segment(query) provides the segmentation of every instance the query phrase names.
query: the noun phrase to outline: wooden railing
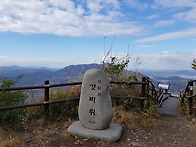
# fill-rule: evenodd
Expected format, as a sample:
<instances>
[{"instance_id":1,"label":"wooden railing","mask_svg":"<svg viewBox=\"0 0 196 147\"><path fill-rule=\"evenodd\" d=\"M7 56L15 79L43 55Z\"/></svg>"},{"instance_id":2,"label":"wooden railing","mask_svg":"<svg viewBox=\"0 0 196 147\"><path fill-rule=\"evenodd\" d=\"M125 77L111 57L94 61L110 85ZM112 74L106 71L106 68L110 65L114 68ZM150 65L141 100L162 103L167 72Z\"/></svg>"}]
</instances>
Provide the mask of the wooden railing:
<instances>
[{"instance_id":1,"label":"wooden railing","mask_svg":"<svg viewBox=\"0 0 196 147\"><path fill-rule=\"evenodd\" d=\"M189 106L189 114L192 115L193 113L193 100L196 99L196 94L194 94L194 90L193 87L195 82L196 84L196 80L190 80L187 84L187 85L184 92L180 97L181 97L181 102L183 106L185 98L189 99L188 100Z\"/></svg>"},{"instance_id":2,"label":"wooden railing","mask_svg":"<svg viewBox=\"0 0 196 147\"><path fill-rule=\"evenodd\" d=\"M148 77L147 80L149 84L149 89L148 87L149 93L148 91L149 97L150 97L159 105L161 105L162 101L162 99L160 99L160 98L164 91L163 89L157 89L154 85L150 80Z\"/></svg>"},{"instance_id":3,"label":"wooden railing","mask_svg":"<svg viewBox=\"0 0 196 147\"><path fill-rule=\"evenodd\" d=\"M0 110L7 110L19 108L31 107L35 106L39 106L43 105L45 107L45 111L47 111L49 110L49 106L50 104L59 103L70 101L78 101L79 99L79 97L68 99L60 100L50 101L50 97L49 92L50 94L50 88L58 87L67 86L81 85L83 83L81 82L64 83L60 84L50 84L48 80L46 80L44 85L40 86L33 86L19 87L1 88L0 87L0 91L8 91L25 90L40 89L44 89L45 97L44 102L28 104L24 104L20 105L12 106L1 107ZM143 77L141 82L138 81L134 82L116 82L112 81L109 83L114 84L118 84L137 85L141 85L142 90L141 95L141 97L132 97L131 98L144 101L144 100L148 100L151 95L152 99L153 97L156 102L157 100L157 93L156 93L154 85L150 81L148 77ZM114 99L123 98L129 98L131 97L122 96L110 96ZM153 88L151 90L152 92L150 96L149 92L150 92L149 87L150 83L151 84Z\"/></svg>"}]
</instances>

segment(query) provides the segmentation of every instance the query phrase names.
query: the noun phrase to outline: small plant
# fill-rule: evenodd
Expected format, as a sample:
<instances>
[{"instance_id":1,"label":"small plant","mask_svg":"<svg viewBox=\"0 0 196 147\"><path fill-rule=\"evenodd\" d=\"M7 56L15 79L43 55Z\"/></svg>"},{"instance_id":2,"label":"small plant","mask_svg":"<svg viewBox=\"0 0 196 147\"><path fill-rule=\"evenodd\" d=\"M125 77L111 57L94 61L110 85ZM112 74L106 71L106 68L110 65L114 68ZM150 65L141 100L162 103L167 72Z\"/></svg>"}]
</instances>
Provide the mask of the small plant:
<instances>
[{"instance_id":1,"label":"small plant","mask_svg":"<svg viewBox=\"0 0 196 147\"><path fill-rule=\"evenodd\" d=\"M188 93L184 93L183 95L181 94L181 100L182 99L180 104L178 105L180 106L177 106L182 113L187 117L191 117L191 115L194 116L196 116L196 98L194 97L192 98L192 102L190 105L190 98L187 97L189 96ZM191 104L192 108L191 110L190 106ZM181 91L180 91L180 93L183 93Z\"/></svg>"},{"instance_id":2,"label":"small plant","mask_svg":"<svg viewBox=\"0 0 196 147\"><path fill-rule=\"evenodd\" d=\"M129 59L124 59L126 60L121 59L117 59L117 57L110 57L111 61L109 62L107 62L103 61L102 63L102 67L105 72L110 78L110 79L114 81L125 80L124 78L123 73L124 72L126 67L127 67L129 63ZM126 80L127 79L131 77L126 77Z\"/></svg>"},{"instance_id":3,"label":"small plant","mask_svg":"<svg viewBox=\"0 0 196 147\"><path fill-rule=\"evenodd\" d=\"M127 97L127 99L117 99L113 100L113 104L116 106L120 106L119 105L124 107L126 111L148 111L149 115L155 115L151 107L155 106L156 108L155 103L151 102L154 101L151 99L147 101L134 99L136 97L141 97L141 92L142 94L141 88L142 90L141 85L133 85L125 84L121 85L113 84L110 88L110 94L113 96L123 97ZM137 72L130 72L126 70L128 66L130 61L131 53L128 53L124 56L119 58L115 56L110 56L111 51L112 49L112 45L111 48L107 53L104 58L102 62L102 69L109 77L111 81L115 81L126 82L128 83L134 81L138 81L137 74ZM137 67L140 63L138 57L136 61ZM150 108L151 110L147 110Z\"/></svg>"},{"instance_id":4,"label":"small plant","mask_svg":"<svg viewBox=\"0 0 196 147\"><path fill-rule=\"evenodd\" d=\"M79 101L70 101L69 100L70 99L74 98L78 98L80 97L80 93L81 87L79 86L73 86L65 90L58 89L51 91L50 96L50 101L63 100L67 100L67 102L52 104L49 107L49 111L48 115L46 115L44 107L41 106L37 107L28 108L27 111L27 120L28 124L32 124L40 120L46 120L42 123L46 123L46 121L53 122L58 121L62 121L68 118L70 118L74 119L78 118L78 107Z\"/></svg>"},{"instance_id":5,"label":"small plant","mask_svg":"<svg viewBox=\"0 0 196 147\"><path fill-rule=\"evenodd\" d=\"M12 128L17 129L21 129L21 124L25 119L25 109L15 109L13 110L8 110L0 111L0 125L3 126L7 125L11 127ZM23 104L27 96L24 92L25 91L0 91L0 107L4 107L8 106L17 105ZM23 77L19 76L16 81L10 80L9 80L6 78L2 77L0 80L1 86L0 86L1 88L5 88L9 87L14 86L17 81L21 78Z\"/></svg>"},{"instance_id":6,"label":"small plant","mask_svg":"<svg viewBox=\"0 0 196 147\"><path fill-rule=\"evenodd\" d=\"M50 97L51 101L55 100L59 100L63 99L68 100L67 102L63 103L56 104L50 105L50 117L54 119L61 120L59 119L67 117L77 118L78 116L78 107L79 101L69 101L69 99L76 98L80 98L81 86L73 86L68 89L64 90L60 90L54 91L50 94Z\"/></svg>"}]
</instances>

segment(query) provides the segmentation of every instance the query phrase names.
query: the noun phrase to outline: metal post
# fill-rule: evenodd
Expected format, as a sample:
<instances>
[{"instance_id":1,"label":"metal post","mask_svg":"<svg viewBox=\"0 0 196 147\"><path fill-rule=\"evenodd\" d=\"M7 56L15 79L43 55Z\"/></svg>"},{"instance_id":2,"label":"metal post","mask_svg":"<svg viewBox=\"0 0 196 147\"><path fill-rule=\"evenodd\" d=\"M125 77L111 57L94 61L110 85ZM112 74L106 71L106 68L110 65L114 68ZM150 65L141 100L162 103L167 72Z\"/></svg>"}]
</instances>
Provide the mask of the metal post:
<instances>
[{"instance_id":1,"label":"metal post","mask_svg":"<svg viewBox=\"0 0 196 147\"><path fill-rule=\"evenodd\" d=\"M46 80L45 83L44 88L45 86L45 103L49 102L49 80ZM45 111L47 115L49 111L49 104L45 104Z\"/></svg>"}]
</instances>

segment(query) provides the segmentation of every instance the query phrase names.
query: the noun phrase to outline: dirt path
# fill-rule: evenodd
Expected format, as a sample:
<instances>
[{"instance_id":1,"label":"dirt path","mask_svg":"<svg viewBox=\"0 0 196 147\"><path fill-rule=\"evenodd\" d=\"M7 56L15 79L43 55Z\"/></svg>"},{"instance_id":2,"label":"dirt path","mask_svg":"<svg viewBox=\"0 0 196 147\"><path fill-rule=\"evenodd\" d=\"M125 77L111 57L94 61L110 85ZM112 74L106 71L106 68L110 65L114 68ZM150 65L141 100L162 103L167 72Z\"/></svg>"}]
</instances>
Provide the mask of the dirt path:
<instances>
[{"instance_id":1,"label":"dirt path","mask_svg":"<svg viewBox=\"0 0 196 147\"><path fill-rule=\"evenodd\" d=\"M161 106L161 108L160 106L157 110L158 113L164 114L168 114L173 115L180 116L181 114L180 110L177 108L177 104L178 106L180 102L180 99L175 97L170 97L165 100L163 102Z\"/></svg>"},{"instance_id":2,"label":"dirt path","mask_svg":"<svg viewBox=\"0 0 196 147\"><path fill-rule=\"evenodd\" d=\"M110 143L103 141L99 140L79 138L72 136L66 132L67 127L72 123L70 122L60 123L44 128L39 128L39 127L34 130L29 130L20 134L20 137L23 138L24 142L20 147L78 147L111 147L109 146L118 147L130 146L153 147L167 147L165 146L174 147L196 147L196 121L187 121L181 117L166 115L161 115L159 122L145 129L139 128L141 129L128 129L124 128L122 137L119 142L114 143Z\"/></svg>"}]
</instances>

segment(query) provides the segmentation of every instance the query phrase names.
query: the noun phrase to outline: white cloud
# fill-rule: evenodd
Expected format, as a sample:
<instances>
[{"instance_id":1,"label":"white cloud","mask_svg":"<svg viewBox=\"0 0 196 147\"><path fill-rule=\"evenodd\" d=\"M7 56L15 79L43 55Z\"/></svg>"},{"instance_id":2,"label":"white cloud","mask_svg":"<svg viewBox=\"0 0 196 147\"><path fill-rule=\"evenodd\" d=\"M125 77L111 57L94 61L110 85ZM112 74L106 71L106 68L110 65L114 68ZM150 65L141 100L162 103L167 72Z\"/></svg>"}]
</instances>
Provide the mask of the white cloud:
<instances>
[{"instance_id":1,"label":"white cloud","mask_svg":"<svg viewBox=\"0 0 196 147\"><path fill-rule=\"evenodd\" d=\"M99 12L100 10L104 8L103 5L102 6L100 2L95 0L96 1L91 0L87 0L87 7L92 11Z\"/></svg>"},{"instance_id":2,"label":"white cloud","mask_svg":"<svg viewBox=\"0 0 196 147\"><path fill-rule=\"evenodd\" d=\"M135 47L144 48L151 48L156 46L154 45L139 45Z\"/></svg>"},{"instance_id":3,"label":"white cloud","mask_svg":"<svg viewBox=\"0 0 196 147\"><path fill-rule=\"evenodd\" d=\"M168 9L168 8L176 10L180 11L179 10L182 12L179 12L173 15L174 18L181 21L185 21L193 23L196 23L196 1L194 0L155 0L155 1L154 5L159 9L163 8L164 9Z\"/></svg>"},{"instance_id":4,"label":"white cloud","mask_svg":"<svg viewBox=\"0 0 196 147\"><path fill-rule=\"evenodd\" d=\"M196 14L195 16L196 12L196 8L192 9L188 11L177 13L173 15L173 17L179 20L185 21L193 23L196 23Z\"/></svg>"},{"instance_id":5,"label":"white cloud","mask_svg":"<svg viewBox=\"0 0 196 147\"><path fill-rule=\"evenodd\" d=\"M166 51L162 53L131 53L130 63L129 65L129 69L134 69L136 65L138 69L143 69L191 69L191 65L192 61L196 56L196 52L170 52ZM97 52L95 58L95 53L87 55L86 54L82 54L69 58L63 59L65 58L53 57L22 57L4 56L0 56L0 64L6 66L14 65L25 66L38 66L36 65L42 66L58 68L62 68L68 65L75 64L81 64L85 63L86 64L94 62L95 63L99 63L103 60L104 52ZM127 55L127 52L113 52L111 55L121 58ZM138 66L136 62L137 60L138 62L137 58L139 58L139 62L141 62L142 63ZM85 58L88 57L90 58Z\"/></svg>"},{"instance_id":6,"label":"white cloud","mask_svg":"<svg viewBox=\"0 0 196 147\"><path fill-rule=\"evenodd\" d=\"M31 0L27 1L17 0L0 0L0 32L7 32L7 31L23 33L41 33L61 35L78 36L86 36L93 35L91 36L102 35L137 35L143 33L143 27L136 24L130 21L129 22L119 21L125 17L119 10L121 4L116 0L91 0L81 1L77 3L73 1L69 0L53 0L49 1Z\"/></svg>"},{"instance_id":7,"label":"white cloud","mask_svg":"<svg viewBox=\"0 0 196 147\"><path fill-rule=\"evenodd\" d=\"M120 5L118 1L116 0L87 0L87 6L90 10L90 11L94 12L98 12L102 10L103 9L108 9L109 7L113 9L118 9L120 8L119 4Z\"/></svg>"},{"instance_id":8,"label":"white cloud","mask_svg":"<svg viewBox=\"0 0 196 147\"><path fill-rule=\"evenodd\" d=\"M62 68L69 65L78 64L85 64L96 63L100 64L101 62L101 58L103 55L98 52L91 52L89 53L83 53L73 54L69 54L69 56L64 56L62 55L61 57L57 56L48 56L42 57L34 56L26 57L4 56L0 56L0 65L9 66L15 65L22 66L42 66L56 68Z\"/></svg>"},{"instance_id":9,"label":"white cloud","mask_svg":"<svg viewBox=\"0 0 196 147\"><path fill-rule=\"evenodd\" d=\"M0 56L0 64L3 65L8 66L12 65L29 66L38 66L36 65L44 66L53 67L57 67L59 66L67 63L68 62L62 59L51 57L53 58L49 57L21 57L5 56Z\"/></svg>"},{"instance_id":10,"label":"white cloud","mask_svg":"<svg viewBox=\"0 0 196 147\"><path fill-rule=\"evenodd\" d=\"M172 39L182 38L189 37L195 37L196 35L196 28L192 28L187 30L176 32L174 32L162 34L155 36L141 39L137 40L133 41L135 42L149 42L158 41Z\"/></svg>"},{"instance_id":11,"label":"white cloud","mask_svg":"<svg viewBox=\"0 0 196 147\"><path fill-rule=\"evenodd\" d=\"M191 64L194 57L195 59L196 55L196 52L171 52L165 51L162 53L154 53L132 52L130 57L129 68L127 69L132 69L134 70L135 68L142 69L152 69L157 70L164 69L183 70L187 70L187 69L191 70ZM117 57L120 58L121 58L127 55L127 52L113 52L112 55ZM103 52L101 52L99 53L103 56ZM107 58L107 62L108 61L111 59ZM138 65L138 62L140 62L142 63ZM102 61L103 59L104 57L102 57ZM111 55L110 53L110 55L109 58Z\"/></svg>"},{"instance_id":12,"label":"white cloud","mask_svg":"<svg viewBox=\"0 0 196 147\"><path fill-rule=\"evenodd\" d=\"M191 64L194 57L195 59L196 55L196 52L171 52L165 51L162 53L149 53L135 52L131 53L129 65L128 69L131 70L131 69L135 70L135 68L142 69L148 69L161 70L165 69L182 70L191 70ZM127 55L127 52L117 52L112 54L119 58L123 57ZM103 55L103 51L99 54ZM108 61L111 59L107 58L107 62ZM102 57L102 61L103 59L105 57ZM138 64L139 63L141 64Z\"/></svg>"},{"instance_id":13,"label":"white cloud","mask_svg":"<svg viewBox=\"0 0 196 147\"><path fill-rule=\"evenodd\" d=\"M167 26L172 25L175 23L175 20L165 20L163 21L159 21L154 24L155 27Z\"/></svg>"},{"instance_id":14,"label":"white cloud","mask_svg":"<svg viewBox=\"0 0 196 147\"><path fill-rule=\"evenodd\" d=\"M66 10L70 12L74 10L75 8L74 4L75 5L71 0L50 0L50 2L49 3L53 6L57 8L65 9Z\"/></svg>"},{"instance_id":15,"label":"white cloud","mask_svg":"<svg viewBox=\"0 0 196 147\"><path fill-rule=\"evenodd\" d=\"M141 62L141 66L140 64L139 69L172 69L176 70L191 69L191 64L194 57L195 59L196 55L196 52L168 52L166 51L162 53L135 53L134 56L139 58ZM134 62L135 58L134 57L132 62Z\"/></svg>"},{"instance_id":16,"label":"white cloud","mask_svg":"<svg viewBox=\"0 0 196 147\"><path fill-rule=\"evenodd\" d=\"M137 9L142 10L149 8L149 4L142 2L141 2L138 0L123 0L123 4L124 3L129 7Z\"/></svg>"},{"instance_id":17,"label":"white cloud","mask_svg":"<svg viewBox=\"0 0 196 147\"><path fill-rule=\"evenodd\" d=\"M176 19L184 19L185 15L186 17L186 12L179 12L181 13L177 13L172 16Z\"/></svg>"},{"instance_id":18,"label":"white cloud","mask_svg":"<svg viewBox=\"0 0 196 147\"><path fill-rule=\"evenodd\" d=\"M159 15L153 14L145 18L148 19L151 20L149 19L154 19L159 17Z\"/></svg>"},{"instance_id":19,"label":"white cloud","mask_svg":"<svg viewBox=\"0 0 196 147\"><path fill-rule=\"evenodd\" d=\"M155 5L160 7L167 8L181 8L188 7L192 7L196 6L196 2L193 0L155 0Z\"/></svg>"}]
</instances>

